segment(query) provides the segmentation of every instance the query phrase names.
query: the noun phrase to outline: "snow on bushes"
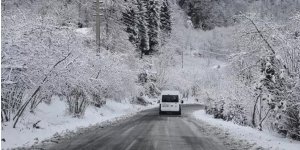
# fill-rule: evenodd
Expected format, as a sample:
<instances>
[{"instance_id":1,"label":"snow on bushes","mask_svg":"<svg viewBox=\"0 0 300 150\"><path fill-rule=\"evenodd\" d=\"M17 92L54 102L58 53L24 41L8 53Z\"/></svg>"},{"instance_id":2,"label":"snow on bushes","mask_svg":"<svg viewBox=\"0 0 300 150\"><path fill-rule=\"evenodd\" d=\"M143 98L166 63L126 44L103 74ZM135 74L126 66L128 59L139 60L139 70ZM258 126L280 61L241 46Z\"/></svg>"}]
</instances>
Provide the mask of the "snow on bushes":
<instances>
[{"instance_id":1,"label":"snow on bushes","mask_svg":"<svg viewBox=\"0 0 300 150\"><path fill-rule=\"evenodd\" d=\"M206 100L206 112L214 115L215 118L221 118L225 120L231 120L237 124L253 126L261 130L267 129L271 129L285 136L299 140L299 108L299 81L300 67L299 39L296 32L299 31L299 17L296 13L295 17L290 18L288 23L284 24L280 24L274 21L266 20L262 20L252 14L249 16L241 15L241 22L234 27L225 29L233 32L233 36L228 36L229 43L234 43L232 49L230 50L231 54L227 59L232 63L225 68L220 67L219 72L207 72L207 77L201 80L196 82L196 87L202 98Z\"/></svg>"},{"instance_id":2,"label":"snow on bushes","mask_svg":"<svg viewBox=\"0 0 300 150\"><path fill-rule=\"evenodd\" d=\"M202 90L201 94L203 99L205 99L206 111L208 114L212 114L216 118L218 118L229 121L232 121L238 124L245 125L250 125L251 117L250 119L251 113L251 109L248 104L251 104L251 89L246 87L235 78L228 67L220 69L217 76L214 72L212 72L206 76L208 77L203 79L207 81L203 85L199 84L200 87L205 86L206 88ZM223 79L226 78L226 80Z\"/></svg>"},{"instance_id":3,"label":"snow on bushes","mask_svg":"<svg viewBox=\"0 0 300 150\"><path fill-rule=\"evenodd\" d=\"M294 114L299 114L299 93L299 89L297 89L297 82L299 82L299 67L300 53L295 50L299 48L300 41L292 35L299 30L299 20L292 18L289 19L289 23L285 24L280 24L273 21L262 20L252 14L251 16L242 15L242 21L237 30L240 32L236 32L236 41L237 50L233 59L237 70L242 70L242 75L240 72L240 79L244 82L246 86L253 87L254 92L252 101L254 101L252 108L252 126L257 127L261 130L265 128L270 128L284 135L295 139L299 139L299 116ZM247 34L250 32L254 32L256 34Z\"/></svg>"},{"instance_id":4,"label":"snow on bushes","mask_svg":"<svg viewBox=\"0 0 300 150\"><path fill-rule=\"evenodd\" d=\"M99 107L104 104L106 99L110 99L119 100L137 95L137 88L135 81L137 80L136 65L132 59L136 59L131 52L124 51L120 46L110 50L119 54L103 51L97 56L95 42L91 33L81 33L77 32L77 25L72 23L62 26L57 21L58 14L52 11L50 7L40 5L45 3L34 2L33 5L38 5L32 9L26 9L27 5L18 6L21 11L14 10L16 6L6 7L6 11L3 12L2 31L2 81L2 105L4 106L2 110L2 121L10 121L22 104L29 102L27 106L33 113L37 105L42 102L46 102L50 103L52 95L58 95L63 98L67 99L69 113L74 116L79 116L83 115L86 107L91 104ZM130 43L125 40L121 40L116 37L115 40L126 48L130 47ZM44 17L40 17L42 12L37 8L42 8Z\"/></svg>"}]
</instances>

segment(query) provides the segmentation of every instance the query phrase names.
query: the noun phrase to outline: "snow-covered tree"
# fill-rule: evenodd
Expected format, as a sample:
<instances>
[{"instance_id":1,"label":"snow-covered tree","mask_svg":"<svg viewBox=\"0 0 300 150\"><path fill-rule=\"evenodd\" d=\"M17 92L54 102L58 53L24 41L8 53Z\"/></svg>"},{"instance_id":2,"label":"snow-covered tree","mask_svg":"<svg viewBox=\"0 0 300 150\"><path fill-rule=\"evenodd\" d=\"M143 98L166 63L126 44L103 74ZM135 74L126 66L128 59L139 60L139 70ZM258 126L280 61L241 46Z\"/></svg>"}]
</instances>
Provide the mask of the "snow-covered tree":
<instances>
[{"instance_id":1,"label":"snow-covered tree","mask_svg":"<svg viewBox=\"0 0 300 150\"><path fill-rule=\"evenodd\" d=\"M169 38L172 30L171 14L170 9L170 8L168 0L164 0L162 3L160 10L160 28L162 36L161 35L162 43L162 44L166 42L166 38Z\"/></svg>"},{"instance_id":2,"label":"snow-covered tree","mask_svg":"<svg viewBox=\"0 0 300 150\"><path fill-rule=\"evenodd\" d=\"M133 8L130 8L126 9L126 12L123 12L123 16L124 24L126 25L126 29L125 30L129 35L129 40L132 44L136 45L138 43L137 38L138 31L137 30L137 15L134 9Z\"/></svg>"},{"instance_id":3,"label":"snow-covered tree","mask_svg":"<svg viewBox=\"0 0 300 150\"><path fill-rule=\"evenodd\" d=\"M99 106L108 99L120 100L124 98L136 97L136 90L135 79L136 81L135 59L130 52L135 48L124 38L125 33L121 29L121 24L109 34L114 37L110 42L113 46L109 45L111 52L104 51L98 56L95 51L96 47L94 40L94 34L92 28L80 28L77 24L77 20L68 17L69 13L64 16L53 9L62 7L64 11L68 9L63 3L56 3L53 6L51 1L34 1L29 5L26 3L18 5L19 9L16 9L14 4L7 3L5 11L2 11L2 52L2 60L1 64L2 76L2 101L3 106L2 113L2 117L3 121L15 121L14 127L23 113L35 112L37 105L44 102L51 103L51 96L57 95L67 102L70 115L78 117L84 114L85 108L90 105ZM66 5L71 5L74 3L68 1ZM118 20L115 20L113 25L118 24ZM29 6L34 9L25 9ZM120 9L117 14L122 14Z\"/></svg>"},{"instance_id":4,"label":"snow-covered tree","mask_svg":"<svg viewBox=\"0 0 300 150\"><path fill-rule=\"evenodd\" d=\"M160 45L160 39L159 35L160 31L159 26L160 21L159 19L160 5L158 0L150 0L146 2L147 6L147 22L148 28L149 46L149 50L144 52L147 55L152 54L159 51Z\"/></svg>"},{"instance_id":5,"label":"snow-covered tree","mask_svg":"<svg viewBox=\"0 0 300 150\"><path fill-rule=\"evenodd\" d=\"M148 40L149 42L148 32L148 28L146 18L146 7L145 3L141 0L137 0L138 15L138 26L137 24L138 30L138 51L140 51L140 57L142 58L144 53L148 51L149 49L149 45Z\"/></svg>"},{"instance_id":6,"label":"snow-covered tree","mask_svg":"<svg viewBox=\"0 0 300 150\"><path fill-rule=\"evenodd\" d=\"M241 42L244 46L238 46L238 51L239 61L242 56L244 62L251 63L242 67L243 77L251 72L251 78L246 78L247 80L251 79L251 83L255 83L255 91L256 91L252 116L252 122L253 126L257 126L261 130L263 129L263 125L267 126L271 126L283 134L298 139L297 133L299 130L297 123L299 119L296 114L298 114L297 102L298 98L295 97L293 89L298 81L298 75L295 76L295 72L299 71L291 68L298 66L299 60L298 54L293 49L297 49L299 41L292 36L299 28L293 26L298 24L298 21L292 18L289 20L293 23L286 24L282 24L272 21L261 20L260 17L253 15L251 16L243 16L246 22L242 23L239 29L241 34L236 42ZM250 72L243 72L247 70Z\"/></svg>"}]
</instances>

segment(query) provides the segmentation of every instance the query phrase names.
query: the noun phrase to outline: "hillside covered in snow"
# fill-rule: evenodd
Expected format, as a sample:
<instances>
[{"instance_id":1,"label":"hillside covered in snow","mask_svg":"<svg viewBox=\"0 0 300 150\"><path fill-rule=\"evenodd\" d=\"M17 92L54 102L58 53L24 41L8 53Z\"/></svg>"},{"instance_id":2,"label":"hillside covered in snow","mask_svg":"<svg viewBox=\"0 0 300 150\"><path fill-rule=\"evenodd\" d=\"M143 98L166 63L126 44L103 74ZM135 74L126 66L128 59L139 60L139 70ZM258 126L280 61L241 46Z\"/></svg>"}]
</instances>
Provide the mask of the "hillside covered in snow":
<instances>
[{"instance_id":1,"label":"hillside covered in snow","mask_svg":"<svg viewBox=\"0 0 300 150\"><path fill-rule=\"evenodd\" d=\"M32 145L50 137L55 133L87 126L135 113L142 110L155 107L159 96L162 90L177 90L181 92L186 103L200 103L205 105L205 112L221 119L243 126L248 126L259 131L265 130L292 140L300 140L300 0L243 0L239 1L211 0L103 0L100 6L100 44L97 44L96 31L97 8L94 2L87 0L32 0L28 1L16 0L3 0L1 4L1 106L2 144L7 148ZM25 135L32 135L28 140Z\"/></svg>"}]
</instances>

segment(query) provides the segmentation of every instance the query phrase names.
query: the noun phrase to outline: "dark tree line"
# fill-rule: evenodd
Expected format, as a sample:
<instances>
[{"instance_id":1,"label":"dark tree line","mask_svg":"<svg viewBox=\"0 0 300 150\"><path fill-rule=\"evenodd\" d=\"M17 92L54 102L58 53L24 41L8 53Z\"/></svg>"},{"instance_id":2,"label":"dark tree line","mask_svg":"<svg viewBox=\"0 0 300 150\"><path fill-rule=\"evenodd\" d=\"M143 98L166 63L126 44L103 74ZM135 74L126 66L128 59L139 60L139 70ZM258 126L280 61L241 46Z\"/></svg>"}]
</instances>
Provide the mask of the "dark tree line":
<instances>
[{"instance_id":1,"label":"dark tree line","mask_svg":"<svg viewBox=\"0 0 300 150\"><path fill-rule=\"evenodd\" d=\"M270 0L238 0L240 1L232 0L178 0L179 6L183 8L188 16L190 16L194 27L199 29L206 30L210 30L216 27L225 26L229 26L234 24L236 20L234 19L236 15L250 11L254 11L262 18L274 18L282 20L286 20L289 19L287 14L291 15L295 12L300 10L300 0L282 0L278 1Z\"/></svg>"},{"instance_id":2,"label":"dark tree line","mask_svg":"<svg viewBox=\"0 0 300 150\"><path fill-rule=\"evenodd\" d=\"M178 2L180 7L184 9L188 16L190 16L194 27L197 28L205 30L210 30L217 26L227 26L231 25L234 21L232 17L237 14L237 13L246 11L246 7L248 2L245 0L246 1L220 0L179 0Z\"/></svg>"},{"instance_id":3,"label":"dark tree line","mask_svg":"<svg viewBox=\"0 0 300 150\"><path fill-rule=\"evenodd\" d=\"M123 14L123 22L126 27L125 31L127 32L129 37L129 41L134 45L142 58L143 55L150 55L158 52L160 47L170 35L172 29L171 26L171 16L170 7L167 0L162 1L154 0L136 0L129 2L128 6Z\"/></svg>"},{"instance_id":4,"label":"dark tree line","mask_svg":"<svg viewBox=\"0 0 300 150\"><path fill-rule=\"evenodd\" d=\"M166 1L168 0L165 0L162 4L160 12L161 12L160 15L160 19L161 23L160 28L162 32L163 30L163 34L162 37L163 35L162 41L163 39L162 43L163 41L162 45L165 41L164 42L165 38L165 37L169 37L172 29L170 9L169 7L170 7L168 2Z\"/></svg>"}]
</instances>

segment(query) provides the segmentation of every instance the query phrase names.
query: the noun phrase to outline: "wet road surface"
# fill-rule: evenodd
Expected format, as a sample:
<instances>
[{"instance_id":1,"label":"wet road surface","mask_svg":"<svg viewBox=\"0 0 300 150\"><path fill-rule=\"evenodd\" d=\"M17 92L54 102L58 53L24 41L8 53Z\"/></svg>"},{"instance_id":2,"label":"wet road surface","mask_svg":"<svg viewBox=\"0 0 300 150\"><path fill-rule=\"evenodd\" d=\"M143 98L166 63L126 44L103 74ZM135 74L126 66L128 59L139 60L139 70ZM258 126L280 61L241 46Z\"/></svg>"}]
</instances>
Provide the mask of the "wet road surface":
<instances>
[{"instance_id":1,"label":"wet road surface","mask_svg":"<svg viewBox=\"0 0 300 150\"><path fill-rule=\"evenodd\" d=\"M192 112L204 108L200 105L190 105L182 105L182 116L172 115L159 115L158 108L143 111L136 115L115 126L112 126L104 128L95 129L94 131L85 133L64 141L50 148L52 150L69 150L73 149L92 150L227 150L215 137L208 137L201 133L200 129L201 127L201 122L197 121L191 116Z\"/></svg>"}]
</instances>

